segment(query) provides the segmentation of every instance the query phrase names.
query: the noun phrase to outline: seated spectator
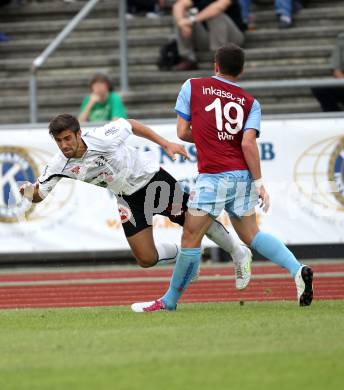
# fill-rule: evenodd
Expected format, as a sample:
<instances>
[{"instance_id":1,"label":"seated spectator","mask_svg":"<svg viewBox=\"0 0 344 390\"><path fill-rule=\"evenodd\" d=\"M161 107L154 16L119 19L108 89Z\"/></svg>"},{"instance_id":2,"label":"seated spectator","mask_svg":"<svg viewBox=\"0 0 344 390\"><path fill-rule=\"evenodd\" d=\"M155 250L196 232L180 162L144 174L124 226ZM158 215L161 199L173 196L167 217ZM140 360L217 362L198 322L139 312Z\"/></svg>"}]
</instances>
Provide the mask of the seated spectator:
<instances>
[{"instance_id":1,"label":"seated spectator","mask_svg":"<svg viewBox=\"0 0 344 390\"><path fill-rule=\"evenodd\" d=\"M244 41L244 26L242 22L239 3L235 0L177 0L173 7L173 14L177 32L177 43L179 53L182 59L180 63L175 66L175 70L193 70L198 68L195 51L210 50L214 51L227 43L231 42L241 46Z\"/></svg>"},{"instance_id":2,"label":"seated spectator","mask_svg":"<svg viewBox=\"0 0 344 390\"><path fill-rule=\"evenodd\" d=\"M319 102L323 111L328 112L342 111L344 107L344 87L340 86L336 87L320 87L312 88L312 92ZM333 76L338 79L344 79L344 33L340 33L337 37L337 41L332 54L331 61L331 65L333 72Z\"/></svg>"},{"instance_id":3,"label":"seated spectator","mask_svg":"<svg viewBox=\"0 0 344 390\"><path fill-rule=\"evenodd\" d=\"M292 16L294 5L298 10L302 5L302 0L275 0L275 9L276 15L278 19L278 24L279 28L288 28L292 26ZM250 8L251 0L239 0L240 2L241 11L244 23L250 28L250 22L252 18L250 14Z\"/></svg>"},{"instance_id":4,"label":"seated spectator","mask_svg":"<svg viewBox=\"0 0 344 390\"><path fill-rule=\"evenodd\" d=\"M93 122L102 122L112 120L119 118L127 118L126 110L119 95L112 91L113 87L108 77L101 73L97 73L91 78L90 87L91 94L85 97L81 105L81 112L79 118L80 122L90 121Z\"/></svg>"},{"instance_id":5,"label":"seated spectator","mask_svg":"<svg viewBox=\"0 0 344 390\"><path fill-rule=\"evenodd\" d=\"M159 10L164 4L164 0L127 0L127 19L131 19L136 15L144 15L148 18L155 18L159 17Z\"/></svg>"}]
</instances>

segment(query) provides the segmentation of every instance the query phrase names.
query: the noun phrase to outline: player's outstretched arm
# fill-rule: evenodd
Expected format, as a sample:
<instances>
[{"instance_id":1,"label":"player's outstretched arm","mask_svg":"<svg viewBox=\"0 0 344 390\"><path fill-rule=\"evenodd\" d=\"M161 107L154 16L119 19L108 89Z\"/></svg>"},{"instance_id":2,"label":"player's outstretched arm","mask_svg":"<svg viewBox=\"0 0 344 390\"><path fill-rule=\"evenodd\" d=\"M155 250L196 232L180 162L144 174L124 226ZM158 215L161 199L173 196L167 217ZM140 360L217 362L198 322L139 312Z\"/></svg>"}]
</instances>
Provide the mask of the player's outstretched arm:
<instances>
[{"instance_id":1,"label":"player's outstretched arm","mask_svg":"<svg viewBox=\"0 0 344 390\"><path fill-rule=\"evenodd\" d=\"M190 126L190 122L185 120L185 119L178 115L177 118L177 134L178 138L186 142L194 143L194 138L193 140L192 132Z\"/></svg>"},{"instance_id":2,"label":"player's outstretched arm","mask_svg":"<svg viewBox=\"0 0 344 390\"><path fill-rule=\"evenodd\" d=\"M183 146L169 141L164 138L153 131L152 129L137 121L132 119L127 120L132 126L132 130L134 135L145 138L161 146L174 161L176 159L175 154L181 155L187 159L189 159L189 155Z\"/></svg>"},{"instance_id":3,"label":"player's outstretched arm","mask_svg":"<svg viewBox=\"0 0 344 390\"><path fill-rule=\"evenodd\" d=\"M259 152L256 140L256 129L247 129L244 133L241 146L247 164L250 172L254 181L258 195L260 199L260 206L264 212L268 211L270 204L269 196L267 192L264 187L262 179L261 170L260 159Z\"/></svg>"},{"instance_id":4,"label":"player's outstretched arm","mask_svg":"<svg viewBox=\"0 0 344 390\"><path fill-rule=\"evenodd\" d=\"M19 190L22 196L26 198L33 203L38 203L44 200L40 197L39 192L39 183L34 183L26 182L21 186Z\"/></svg>"}]
</instances>

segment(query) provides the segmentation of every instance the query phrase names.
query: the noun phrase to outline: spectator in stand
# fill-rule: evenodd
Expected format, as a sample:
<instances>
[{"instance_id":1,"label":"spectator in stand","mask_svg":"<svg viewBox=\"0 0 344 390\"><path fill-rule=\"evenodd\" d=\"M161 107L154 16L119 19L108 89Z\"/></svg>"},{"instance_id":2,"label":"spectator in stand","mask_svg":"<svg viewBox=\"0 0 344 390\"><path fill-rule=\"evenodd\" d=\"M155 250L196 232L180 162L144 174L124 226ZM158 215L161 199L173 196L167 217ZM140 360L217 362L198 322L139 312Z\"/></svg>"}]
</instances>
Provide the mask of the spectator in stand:
<instances>
[{"instance_id":1,"label":"spectator in stand","mask_svg":"<svg viewBox=\"0 0 344 390\"><path fill-rule=\"evenodd\" d=\"M93 122L101 122L118 119L119 118L127 118L126 110L119 95L114 92L111 82L105 74L97 73L91 78L90 87L91 94L85 97L81 105L81 112L79 118L80 122L90 121Z\"/></svg>"},{"instance_id":2,"label":"spectator in stand","mask_svg":"<svg viewBox=\"0 0 344 390\"><path fill-rule=\"evenodd\" d=\"M312 92L319 102L323 111L328 112L342 111L344 107L344 86L339 86L337 87L322 87L312 88ZM337 79L344 79L344 33L340 33L337 37L337 41L332 54L331 61L331 67L333 71L333 76Z\"/></svg>"},{"instance_id":3,"label":"spectator in stand","mask_svg":"<svg viewBox=\"0 0 344 390\"><path fill-rule=\"evenodd\" d=\"M302 5L302 0L292 1L294 0L275 0L275 9L279 28L283 29L284 28L288 28L292 26L292 17L293 9L299 9ZM241 11L244 23L250 28L252 18L250 14L250 8L251 0L239 0L240 2Z\"/></svg>"},{"instance_id":4,"label":"spectator in stand","mask_svg":"<svg viewBox=\"0 0 344 390\"><path fill-rule=\"evenodd\" d=\"M158 18L160 9L165 6L165 0L127 0L127 19L132 19L136 15L144 15L148 18Z\"/></svg>"},{"instance_id":5,"label":"spectator in stand","mask_svg":"<svg viewBox=\"0 0 344 390\"><path fill-rule=\"evenodd\" d=\"M242 45L244 41L244 25L241 17L240 6L237 0L177 0L173 7L173 12L177 33L177 40L178 50L182 59L180 63L176 65L174 69L181 71L198 69L195 51L210 50L214 51L227 43L234 43L238 45Z\"/></svg>"}]
</instances>

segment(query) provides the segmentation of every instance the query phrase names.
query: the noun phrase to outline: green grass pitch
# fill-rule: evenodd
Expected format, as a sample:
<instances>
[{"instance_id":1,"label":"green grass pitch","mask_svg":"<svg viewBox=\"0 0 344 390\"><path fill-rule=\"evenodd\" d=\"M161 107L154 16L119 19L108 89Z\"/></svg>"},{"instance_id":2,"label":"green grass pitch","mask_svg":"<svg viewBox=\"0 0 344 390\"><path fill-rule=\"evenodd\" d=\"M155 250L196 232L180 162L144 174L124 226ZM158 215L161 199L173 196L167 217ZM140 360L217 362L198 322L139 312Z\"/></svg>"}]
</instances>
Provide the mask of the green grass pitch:
<instances>
[{"instance_id":1,"label":"green grass pitch","mask_svg":"<svg viewBox=\"0 0 344 390\"><path fill-rule=\"evenodd\" d=\"M242 306L237 303L180 305L179 310L173 313L164 312L143 314L131 313L129 307L121 307L0 311L0 389L64 389L125 389L156 390L176 389L187 390L192 389L289 390L302 389L337 390L343 388L344 378L344 301L317 301L309 308L298 308L295 302L247 302Z\"/></svg>"}]
</instances>

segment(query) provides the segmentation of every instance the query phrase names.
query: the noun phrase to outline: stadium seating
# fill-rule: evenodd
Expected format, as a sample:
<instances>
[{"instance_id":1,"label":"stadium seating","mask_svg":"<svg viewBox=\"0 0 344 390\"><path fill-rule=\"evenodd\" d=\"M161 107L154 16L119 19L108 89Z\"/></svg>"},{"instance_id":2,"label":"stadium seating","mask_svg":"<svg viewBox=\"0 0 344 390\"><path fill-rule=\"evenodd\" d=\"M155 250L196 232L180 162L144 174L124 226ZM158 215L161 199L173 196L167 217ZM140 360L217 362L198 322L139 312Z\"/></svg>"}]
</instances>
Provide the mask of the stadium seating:
<instances>
[{"instance_id":1,"label":"stadium seating","mask_svg":"<svg viewBox=\"0 0 344 390\"><path fill-rule=\"evenodd\" d=\"M292 29L278 30L272 5L266 0L256 11L256 31L248 32L245 46L247 50L247 69L243 79L252 81L330 77L329 57L337 34L343 30L344 20L344 9L342 0L313 0L296 16L294 25ZM103 0L51 57L38 73L39 121L46 121L58 112L78 113L79 104L88 90L88 79L97 70L106 71L114 80L118 91L119 75L117 1ZM32 62L78 11L86 1L82 0L71 3L65 3L61 1L46 1L27 3L23 6L11 5L0 9L0 30L10 37L10 42L0 42L0 123L14 123L29 122L28 98L29 70ZM167 41L173 32L171 16L164 16L158 19L136 18L128 22L130 92L123 97L130 117L142 118L174 118L173 108L176 95L182 82L189 77L208 74L212 72L211 53L201 53L201 71L191 72L160 72L155 65L161 45ZM303 88L270 90L263 88L250 91L261 100L264 113L314 112L320 110L319 105L311 95L309 88Z\"/></svg>"}]
</instances>

